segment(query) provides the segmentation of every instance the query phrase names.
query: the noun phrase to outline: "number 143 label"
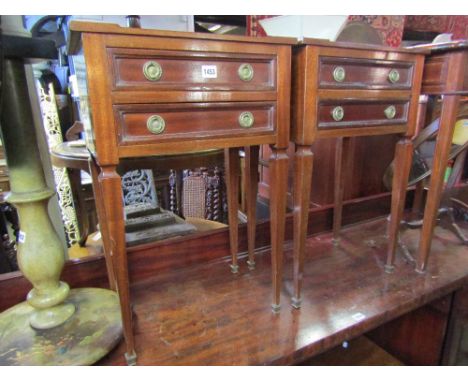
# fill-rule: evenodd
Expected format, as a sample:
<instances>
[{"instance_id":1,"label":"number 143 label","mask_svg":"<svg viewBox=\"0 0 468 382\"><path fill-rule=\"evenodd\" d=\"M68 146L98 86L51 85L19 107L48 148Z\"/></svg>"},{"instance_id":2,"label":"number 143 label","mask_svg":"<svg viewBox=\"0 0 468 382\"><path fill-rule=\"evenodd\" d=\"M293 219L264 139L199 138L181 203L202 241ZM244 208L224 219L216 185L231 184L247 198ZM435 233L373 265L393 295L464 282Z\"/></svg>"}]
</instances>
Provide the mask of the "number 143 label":
<instances>
[{"instance_id":1,"label":"number 143 label","mask_svg":"<svg viewBox=\"0 0 468 382\"><path fill-rule=\"evenodd\" d=\"M217 66L215 65L202 65L202 78L217 78Z\"/></svg>"}]
</instances>

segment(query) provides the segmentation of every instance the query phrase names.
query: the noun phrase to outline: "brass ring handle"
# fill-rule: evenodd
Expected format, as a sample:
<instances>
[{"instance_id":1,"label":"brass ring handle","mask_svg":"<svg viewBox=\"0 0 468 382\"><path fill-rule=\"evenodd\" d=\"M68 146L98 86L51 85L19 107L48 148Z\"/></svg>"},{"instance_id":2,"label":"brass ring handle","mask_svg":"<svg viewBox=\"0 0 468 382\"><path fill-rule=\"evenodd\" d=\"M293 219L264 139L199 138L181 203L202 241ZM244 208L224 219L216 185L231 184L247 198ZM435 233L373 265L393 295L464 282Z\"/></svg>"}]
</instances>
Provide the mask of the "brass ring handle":
<instances>
[{"instance_id":1,"label":"brass ring handle","mask_svg":"<svg viewBox=\"0 0 468 382\"><path fill-rule=\"evenodd\" d=\"M338 82L342 82L344 81L346 76L346 72L344 68L340 66L339 66L335 68L333 72L333 76L334 80Z\"/></svg>"},{"instance_id":2,"label":"brass ring handle","mask_svg":"<svg viewBox=\"0 0 468 382\"><path fill-rule=\"evenodd\" d=\"M161 134L165 129L165 121L161 116L157 115L153 115L148 118L147 123L147 127L150 132L154 134Z\"/></svg>"},{"instance_id":3,"label":"brass ring handle","mask_svg":"<svg viewBox=\"0 0 468 382\"><path fill-rule=\"evenodd\" d=\"M388 80L392 83L395 83L399 81L400 77L399 71L395 69L393 69L389 72L388 76Z\"/></svg>"},{"instance_id":4,"label":"brass ring handle","mask_svg":"<svg viewBox=\"0 0 468 382\"><path fill-rule=\"evenodd\" d=\"M384 113L387 118L387 119L391 119L395 118L396 114L396 109L394 105L389 105L384 111Z\"/></svg>"},{"instance_id":5,"label":"brass ring handle","mask_svg":"<svg viewBox=\"0 0 468 382\"><path fill-rule=\"evenodd\" d=\"M342 120L344 117L344 111L343 107L339 106L338 106L333 109L331 114L333 119L338 122Z\"/></svg>"},{"instance_id":6,"label":"brass ring handle","mask_svg":"<svg viewBox=\"0 0 468 382\"><path fill-rule=\"evenodd\" d=\"M240 126L244 128L249 128L253 126L254 122L254 117L252 113L247 111L248 112L242 112L239 116L238 121Z\"/></svg>"},{"instance_id":7,"label":"brass ring handle","mask_svg":"<svg viewBox=\"0 0 468 382\"><path fill-rule=\"evenodd\" d=\"M149 61L144 64L143 69L143 73L146 78L151 81L157 81L162 77L163 71L161 66L158 62L154 61Z\"/></svg>"},{"instance_id":8,"label":"brass ring handle","mask_svg":"<svg viewBox=\"0 0 468 382\"><path fill-rule=\"evenodd\" d=\"M243 63L245 64L241 64L238 69L238 75L241 80L245 81L249 81L253 79L254 73L253 67L249 64L247 63Z\"/></svg>"}]
</instances>

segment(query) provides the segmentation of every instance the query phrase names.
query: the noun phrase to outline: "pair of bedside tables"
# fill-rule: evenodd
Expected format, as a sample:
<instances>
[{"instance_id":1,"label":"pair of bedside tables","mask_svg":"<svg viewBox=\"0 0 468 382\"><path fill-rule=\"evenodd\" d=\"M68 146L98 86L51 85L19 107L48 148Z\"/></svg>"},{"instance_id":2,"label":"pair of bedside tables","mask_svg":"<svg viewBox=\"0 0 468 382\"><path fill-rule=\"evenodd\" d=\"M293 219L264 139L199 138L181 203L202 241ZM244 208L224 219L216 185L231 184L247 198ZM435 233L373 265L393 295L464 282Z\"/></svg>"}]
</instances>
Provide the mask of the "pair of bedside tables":
<instances>
[{"instance_id":1,"label":"pair of bedside tables","mask_svg":"<svg viewBox=\"0 0 468 382\"><path fill-rule=\"evenodd\" d=\"M237 224L239 172L238 148L246 147L246 180L249 250L249 268L254 268L255 204L259 145L270 145L272 152L269 162L271 172L270 207L273 310L278 311L280 306L288 167L287 148L291 137L296 146L294 176L294 285L293 306L299 307L313 158L311 145L317 138L339 137L336 177L334 232L337 240L341 223L343 163L350 137L366 135L401 134L403 139L397 145L397 161L402 170L394 180L389 252L395 250L398 225L403 208L405 191L404 175L409 172L411 144L409 138L414 131L424 56L420 53L381 47L335 43L312 39L301 42L287 38L254 38L122 28L114 25L79 22L72 22L68 53L77 54L82 43L85 58L92 126L87 126L87 144L99 173L95 191L101 195L103 221L101 227L106 257L114 275L121 305L127 362L136 363L136 355L133 334L121 188L117 166L122 159L129 158L184 154L211 149L224 149L228 194L230 243L233 273L238 272L237 251Z\"/></svg>"}]
</instances>

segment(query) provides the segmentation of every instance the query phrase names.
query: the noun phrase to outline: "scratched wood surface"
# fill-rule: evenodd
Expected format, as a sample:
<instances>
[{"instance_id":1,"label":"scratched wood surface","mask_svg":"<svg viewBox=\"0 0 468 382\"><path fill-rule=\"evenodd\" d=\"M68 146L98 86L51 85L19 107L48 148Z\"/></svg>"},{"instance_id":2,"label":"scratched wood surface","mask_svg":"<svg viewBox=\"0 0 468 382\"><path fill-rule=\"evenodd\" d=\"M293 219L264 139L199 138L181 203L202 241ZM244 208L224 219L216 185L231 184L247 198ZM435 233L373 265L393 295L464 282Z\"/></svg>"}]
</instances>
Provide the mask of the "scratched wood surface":
<instances>
[{"instance_id":1,"label":"scratched wood surface","mask_svg":"<svg viewBox=\"0 0 468 382\"><path fill-rule=\"evenodd\" d=\"M238 275L232 275L227 263L206 264L175 273L168 273L133 285L131 292L135 317L135 340L139 365L227 365L296 364L337 345L343 341L352 339L388 321L458 289L468 281L468 253L451 233L437 227L427 274L422 275L415 273L413 265L404 262L402 256L396 256L395 272L389 275L384 272L386 245L386 220L381 219L343 229L340 247L336 248L331 243L331 233L315 236L308 239L304 266L303 301L301 310L292 309L289 304L292 288L292 271L291 250L287 251L287 260L285 264L285 282L282 289L282 308L279 314L273 314L269 305L271 297L269 254L257 255L257 268L252 272L242 263ZM122 342L111 354L99 362L103 365L125 364L123 354L125 347ZM419 231L406 231L402 238L411 250L416 250Z\"/></svg>"}]
</instances>

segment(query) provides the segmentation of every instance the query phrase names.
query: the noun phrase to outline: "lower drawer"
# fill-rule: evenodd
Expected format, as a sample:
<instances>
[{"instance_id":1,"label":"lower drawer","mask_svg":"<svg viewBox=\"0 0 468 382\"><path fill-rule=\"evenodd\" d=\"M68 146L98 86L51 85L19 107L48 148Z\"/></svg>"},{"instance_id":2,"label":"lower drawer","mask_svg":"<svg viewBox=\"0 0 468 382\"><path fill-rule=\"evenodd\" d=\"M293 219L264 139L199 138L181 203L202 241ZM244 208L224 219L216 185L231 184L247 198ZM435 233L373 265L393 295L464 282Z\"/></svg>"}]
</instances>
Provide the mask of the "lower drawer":
<instances>
[{"instance_id":1,"label":"lower drawer","mask_svg":"<svg viewBox=\"0 0 468 382\"><path fill-rule=\"evenodd\" d=\"M275 135L275 114L276 106L274 102L242 102L240 103L201 103L118 105L114 105L115 118L118 124L119 144L124 145L170 141L204 139L224 137L237 137L257 135Z\"/></svg>"},{"instance_id":2,"label":"lower drawer","mask_svg":"<svg viewBox=\"0 0 468 382\"><path fill-rule=\"evenodd\" d=\"M382 126L406 124L408 119L409 100L403 100L339 100L328 101L322 100L318 102L318 130L328 129L361 127Z\"/></svg>"}]
</instances>

